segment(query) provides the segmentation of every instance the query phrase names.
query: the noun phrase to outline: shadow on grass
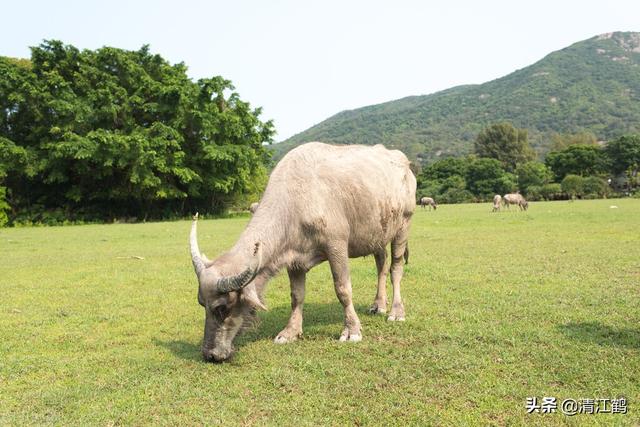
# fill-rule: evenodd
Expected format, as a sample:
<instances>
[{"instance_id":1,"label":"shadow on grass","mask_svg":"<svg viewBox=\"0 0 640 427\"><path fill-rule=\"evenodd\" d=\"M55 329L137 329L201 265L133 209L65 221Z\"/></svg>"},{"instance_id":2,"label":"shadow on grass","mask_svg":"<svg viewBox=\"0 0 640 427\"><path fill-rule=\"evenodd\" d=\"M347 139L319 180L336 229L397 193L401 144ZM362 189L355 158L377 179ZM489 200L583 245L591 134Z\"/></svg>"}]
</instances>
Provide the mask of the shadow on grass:
<instances>
[{"instance_id":1,"label":"shadow on grass","mask_svg":"<svg viewBox=\"0 0 640 427\"><path fill-rule=\"evenodd\" d=\"M304 331L306 337L310 335L337 338L341 332L344 319L344 310L337 300L331 303L304 303ZM234 344L239 351L247 344L265 339L272 340L286 325L291 312L290 306L282 305L270 309L269 311L260 315L260 319L255 327L248 329L234 340ZM181 340L171 340L167 341L152 339L155 345L169 350L177 357L187 360L202 360L200 341L194 343ZM369 306L357 305L356 310L359 316L364 316ZM328 330L323 326L332 325Z\"/></svg>"},{"instance_id":2,"label":"shadow on grass","mask_svg":"<svg viewBox=\"0 0 640 427\"><path fill-rule=\"evenodd\" d=\"M200 342L196 343L187 342L182 340L173 340L167 341L159 340L154 338L153 343L157 346L170 350L174 355L184 360L197 361L202 361L202 354L200 348Z\"/></svg>"},{"instance_id":3,"label":"shadow on grass","mask_svg":"<svg viewBox=\"0 0 640 427\"><path fill-rule=\"evenodd\" d=\"M604 346L613 346L640 349L640 330L628 328L617 329L603 324L599 322L573 322L559 326L558 329L568 337L572 339L575 339L587 342L592 342Z\"/></svg>"}]
</instances>

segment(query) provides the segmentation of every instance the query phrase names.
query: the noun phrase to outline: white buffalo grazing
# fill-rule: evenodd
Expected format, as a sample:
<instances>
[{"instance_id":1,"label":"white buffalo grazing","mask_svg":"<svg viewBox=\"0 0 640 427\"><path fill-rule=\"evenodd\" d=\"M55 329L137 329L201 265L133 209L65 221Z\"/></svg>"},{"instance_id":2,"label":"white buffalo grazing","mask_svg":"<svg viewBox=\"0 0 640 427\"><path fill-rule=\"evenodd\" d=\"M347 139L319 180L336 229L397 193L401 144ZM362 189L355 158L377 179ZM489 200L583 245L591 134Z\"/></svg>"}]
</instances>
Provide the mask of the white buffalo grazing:
<instances>
[{"instance_id":1,"label":"white buffalo grazing","mask_svg":"<svg viewBox=\"0 0 640 427\"><path fill-rule=\"evenodd\" d=\"M422 197L420 200L420 204L424 210L428 205L430 211L432 207L435 211L437 208L437 204L432 197Z\"/></svg>"},{"instance_id":2,"label":"white buffalo grazing","mask_svg":"<svg viewBox=\"0 0 640 427\"><path fill-rule=\"evenodd\" d=\"M259 204L258 202L255 202L250 205L249 210L252 213L250 214L255 214L255 213L258 208Z\"/></svg>"},{"instance_id":3,"label":"white buffalo grazing","mask_svg":"<svg viewBox=\"0 0 640 427\"><path fill-rule=\"evenodd\" d=\"M500 210L502 198L500 195L496 194L493 198L493 207L492 212L499 212Z\"/></svg>"},{"instance_id":4,"label":"white buffalo grazing","mask_svg":"<svg viewBox=\"0 0 640 427\"><path fill-rule=\"evenodd\" d=\"M201 253L197 241L197 213L193 221L190 236L190 248L193 265L199 282L198 301L205 309L205 324L202 351L205 360L221 362L233 354L233 340L244 325L250 324L257 309L265 309L263 295L267 281L283 268L287 269L291 287L292 311L288 324L275 338L276 343L292 342L302 335L303 311L306 273L314 266L326 260L330 265L336 294L344 309L345 322L339 341L360 341L362 337L361 325L353 304L348 258L374 254L378 273L378 290L370 312L385 313L387 308L386 279L389 264L386 247L391 244L391 278L394 296L388 320L404 320L405 314L400 292L400 287L411 219L415 208L416 181L405 155L395 150L388 150L382 146L336 146L315 142L302 145L289 152L273 170L258 209L233 247L211 262Z\"/></svg>"},{"instance_id":5,"label":"white buffalo grazing","mask_svg":"<svg viewBox=\"0 0 640 427\"><path fill-rule=\"evenodd\" d=\"M521 194L517 193L510 193L503 196L503 202L507 208L510 208L510 205L517 205L520 209L526 211L528 207L528 203Z\"/></svg>"}]
</instances>

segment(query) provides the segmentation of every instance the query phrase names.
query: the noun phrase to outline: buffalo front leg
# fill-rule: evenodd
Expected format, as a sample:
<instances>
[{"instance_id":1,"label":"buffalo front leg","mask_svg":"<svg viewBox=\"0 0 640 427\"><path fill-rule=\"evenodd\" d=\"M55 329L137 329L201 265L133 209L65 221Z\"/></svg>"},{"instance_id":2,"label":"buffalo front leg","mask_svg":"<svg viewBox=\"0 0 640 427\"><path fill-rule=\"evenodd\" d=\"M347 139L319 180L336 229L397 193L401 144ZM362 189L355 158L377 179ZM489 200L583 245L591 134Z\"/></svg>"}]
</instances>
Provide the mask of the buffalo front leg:
<instances>
[{"instance_id":1,"label":"buffalo front leg","mask_svg":"<svg viewBox=\"0 0 640 427\"><path fill-rule=\"evenodd\" d=\"M345 341L358 342L362 339L360 322L353 305L352 296L352 289L348 261L348 252L345 245L340 245L329 248L327 255L332 273L336 294L344 309L345 319L345 325L342 333L340 337L340 341Z\"/></svg>"},{"instance_id":2,"label":"buffalo front leg","mask_svg":"<svg viewBox=\"0 0 640 427\"><path fill-rule=\"evenodd\" d=\"M393 290L393 299L390 313L388 317L388 321L405 321L405 313L400 291L400 284L403 274L403 258L408 242L408 225L395 237L391 244L391 279Z\"/></svg>"},{"instance_id":3,"label":"buffalo front leg","mask_svg":"<svg viewBox=\"0 0 640 427\"><path fill-rule=\"evenodd\" d=\"M302 270L295 270L289 269L288 272L291 290L291 303L292 311L287 325L277 336L274 341L275 343L282 344L292 342L302 336L303 311L303 307L305 292L305 286L306 272Z\"/></svg>"},{"instance_id":4,"label":"buffalo front leg","mask_svg":"<svg viewBox=\"0 0 640 427\"><path fill-rule=\"evenodd\" d=\"M386 285L387 273L389 266L386 248L384 250L374 253L378 277L378 285L375 299L368 311L372 314L382 314L386 313L387 298L386 295Z\"/></svg>"}]
</instances>

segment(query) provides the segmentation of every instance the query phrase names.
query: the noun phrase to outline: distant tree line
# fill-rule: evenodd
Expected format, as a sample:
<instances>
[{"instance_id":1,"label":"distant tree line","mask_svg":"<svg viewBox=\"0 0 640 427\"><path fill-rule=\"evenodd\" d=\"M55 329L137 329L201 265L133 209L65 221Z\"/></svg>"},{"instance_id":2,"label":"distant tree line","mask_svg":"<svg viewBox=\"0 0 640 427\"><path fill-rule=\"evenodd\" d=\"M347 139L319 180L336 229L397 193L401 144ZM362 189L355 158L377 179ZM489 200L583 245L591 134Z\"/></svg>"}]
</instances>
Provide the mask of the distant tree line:
<instances>
[{"instance_id":1,"label":"distant tree line","mask_svg":"<svg viewBox=\"0 0 640 427\"><path fill-rule=\"evenodd\" d=\"M552 145L553 149L546 156L543 162L538 161L527 140L527 130L514 128L510 123L496 123L485 128L478 135L475 141L473 155L440 159L422 169L418 176L418 197L429 196L443 203L457 203L489 200L495 195L518 191L530 200L549 200L571 198L597 198L609 196L613 193L628 195L639 191L640 184L638 174L640 166L640 135L624 135L603 145L598 144L594 136L588 133L555 136Z\"/></svg>"},{"instance_id":2,"label":"distant tree line","mask_svg":"<svg viewBox=\"0 0 640 427\"><path fill-rule=\"evenodd\" d=\"M108 220L125 217L154 219L185 215L195 211L216 213L247 195L260 192L266 182L269 157L263 145L272 141L273 127L271 121L260 121L260 108L253 109L235 93L231 82L219 76L192 81L187 75L187 67L182 63L172 65L160 56L150 53L148 45L135 52L108 47L95 50L81 50L57 41L47 41L31 49L31 60L0 57L0 225L8 221L58 222L64 220Z\"/></svg>"}]
</instances>

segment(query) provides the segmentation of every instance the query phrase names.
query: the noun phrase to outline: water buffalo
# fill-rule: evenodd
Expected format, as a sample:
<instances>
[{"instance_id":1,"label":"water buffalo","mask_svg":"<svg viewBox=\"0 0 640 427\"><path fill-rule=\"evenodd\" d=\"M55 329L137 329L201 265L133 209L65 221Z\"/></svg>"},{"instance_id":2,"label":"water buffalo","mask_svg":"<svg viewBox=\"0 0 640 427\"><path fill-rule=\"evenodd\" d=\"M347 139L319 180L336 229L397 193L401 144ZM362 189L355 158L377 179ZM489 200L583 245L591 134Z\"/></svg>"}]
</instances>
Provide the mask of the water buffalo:
<instances>
[{"instance_id":1,"label":"water buffalo","mask_svg":"<svg viewBox=\"0 0 640 427\"><path fill-rule=\"evenodd\" d=\"M426 208L426 206L429 206L430 211L432 207L435 211L437 208L437 204L432 197L422 197L420 200L420 204L422 208Z\"/></svg>"},{"instance_id":2,"label":"water buffalo","mask_svg":"<svg viewBox=\"0 0 640 427\"><path fill-rule=\"evenodd\" d=\"M258 209L233 247L212 261L201 255L197 240L197 214L193 221L190 236L190 248L192 261L199 283L198 300L205 310L205 323L202 353L206 361L224 361L233 354L233 340L244 325L249 324L257 309L265 309L263 295L267 281L283 268L287 269L291 288L292 312L287 325L275 338L275 343L288 343L296 340L302 333L305 275L312 267L326 260L330 263L336 295L344 308L345 319L340 341L361 341L361 325L353 305L348 258L374 254L378 275L378 289L370 313L387 313L386 278L389 267L386 246L391 243L391 278L394 294L388 320L404 320L405 313L400 291L400 283L403 273L403 257L407 252L408 233L415 206L416 181L405 155L396 150L388 150L382 146L336 146L315 142L302 145L289 152L273 170Z\"/></svg>"},{"instance_id":3,"label":"water buffalo","mask_svg":"<svg viewBox=\"0 0 640 427\"><path fill-rule=\"evenodd\" d=\"M504 195L503 200L504 205L509 209L511 204L516 205L522 210L526 211L528 207L528 203L523 196L518 193L512 193Z\"/></svg>"},{"instance_id":4,"label":"water buffalo","mask_svg":"<svg viewBox=\"0 0 640 427\"><path fill-rule=\"evenodd\" d=\"M500 195L496 194L493 198L493 207L492 212L496 212L500 211L501 204L502 198Z\"/></svg>"}]
</instances>

